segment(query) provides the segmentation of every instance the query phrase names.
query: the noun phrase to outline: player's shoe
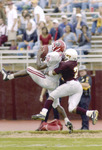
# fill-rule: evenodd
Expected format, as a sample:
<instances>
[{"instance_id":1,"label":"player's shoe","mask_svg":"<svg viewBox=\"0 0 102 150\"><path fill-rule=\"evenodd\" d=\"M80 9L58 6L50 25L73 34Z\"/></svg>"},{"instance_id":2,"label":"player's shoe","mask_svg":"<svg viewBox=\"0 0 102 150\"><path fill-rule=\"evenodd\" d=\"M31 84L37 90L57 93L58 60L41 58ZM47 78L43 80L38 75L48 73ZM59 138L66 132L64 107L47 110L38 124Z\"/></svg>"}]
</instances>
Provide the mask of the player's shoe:
<instances>
[{"instance_id":1,"label":"player's shoe","mask_svg":"<svg viewBox=\"0 0 102 150\"><path fill-rule=\"evenodd\" d=\"M68 128L70 134L71 133L73 132L73 126L71 122L69 120L65 126Z\"/></svg>"},{"instance_id":2,"label":"player's shoe","mask_svg":"<svg viewBox=\"0 0 102 150\"><path fill-rule=\"evenodd\" d=\"M96 110L94 111L93 112L91 116L92 122L93 125L95 125L98 119L98 111Z\"/></svg>"},{"instance_id":3,"label":"player's shoe","mask_svg":"<svg viewBox=\"0 0 102 150\"><path fill-rule=\"evenodd\" d=\"M41 114L35 114L37 115L32 115L31 118L35 120L45 120L45 116Z\"/></svg>"},{"instance_id":4,"label":"player's shoe","mask_svg":"<svg viewBox=\"0 0 102 150\"><path fill-rule=\"evenodd\" d=\"M8 77L8 73L4 70L6 69L2 69L1 72L3 76L3 80L5 81L9 80Z\"/></svg>"}]
</instances>

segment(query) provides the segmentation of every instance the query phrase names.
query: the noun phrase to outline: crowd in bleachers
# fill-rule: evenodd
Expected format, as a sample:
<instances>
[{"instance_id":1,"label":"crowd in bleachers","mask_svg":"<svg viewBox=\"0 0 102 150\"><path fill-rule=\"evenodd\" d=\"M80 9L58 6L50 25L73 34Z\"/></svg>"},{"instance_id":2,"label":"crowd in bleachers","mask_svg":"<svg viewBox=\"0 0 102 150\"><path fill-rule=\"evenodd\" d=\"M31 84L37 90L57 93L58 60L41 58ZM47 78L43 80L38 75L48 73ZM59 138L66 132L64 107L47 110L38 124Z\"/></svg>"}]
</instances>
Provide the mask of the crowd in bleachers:
<instances>
[{"instance_id":1,"label":"crowd in bleachers","mask_svg":"<svg viewBox=\"0 0 102 150\"><path fill-rule=\"evenodd\" d=\"M0 0L0 46L4 45L5 42L10 41L11 43L10 49L13 50L21 50L25 49L34 50L34 55L31 56L31 57L37 54L37 51L41 45L51 45L51 42L61 39L66 43L67 48L73 48L73 47L77 49L77 50L79 54L81 49L82 54L87 54L87 49L91 49L91 36L94 35L101 35L102 33L102 0L59 0L55 1L51 0L23 0L19 1L13 0L15 1L8 0L2 1L4 0ZM52 21L51 17L44 12L44 9L50 9L52 8L53 9L52 13L55 12L61 12L62 14L60 23L59 20L55 18ZM91 12L95 11L99 12L99 13L92 15L92 22L91 31L89 28L85 11ZM69 15L65 15L64 12L71 13L70 20L69 22L68 19Z\"/></svg>"}]
</instances>

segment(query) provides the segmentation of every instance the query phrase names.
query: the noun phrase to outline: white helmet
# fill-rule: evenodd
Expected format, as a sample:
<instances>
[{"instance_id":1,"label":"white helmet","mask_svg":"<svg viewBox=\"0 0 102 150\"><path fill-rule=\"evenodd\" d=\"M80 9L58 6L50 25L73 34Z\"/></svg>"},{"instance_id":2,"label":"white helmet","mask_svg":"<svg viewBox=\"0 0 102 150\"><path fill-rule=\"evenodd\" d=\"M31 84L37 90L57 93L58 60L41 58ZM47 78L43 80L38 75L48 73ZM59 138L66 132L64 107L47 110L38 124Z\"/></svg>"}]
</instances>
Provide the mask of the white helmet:
<instances>
[{"instance_id":1,"label":"white helmet","mask_svg":"<svg viewBox=\"0 0 102 150\"><path fill-rule=\"evenodd\" d=\"M55 65L59 64L59 63L62 59L62 55L58 52L54 51L56 52L51 52L47 54L46 58L45 62L46 60L47 66L49 66Z\"/></svg>"},{"instance_id":2,"label":"white helmet","mask_svg":"<svg viewBox=\"0 0 102 150\"><path fill-rule=\"evenodd\" d=\"M65 51L65 55L66 59L74 61L76 61L78 56L77 51L74 49L68 49Z\"/></svg>"}]
</instances>

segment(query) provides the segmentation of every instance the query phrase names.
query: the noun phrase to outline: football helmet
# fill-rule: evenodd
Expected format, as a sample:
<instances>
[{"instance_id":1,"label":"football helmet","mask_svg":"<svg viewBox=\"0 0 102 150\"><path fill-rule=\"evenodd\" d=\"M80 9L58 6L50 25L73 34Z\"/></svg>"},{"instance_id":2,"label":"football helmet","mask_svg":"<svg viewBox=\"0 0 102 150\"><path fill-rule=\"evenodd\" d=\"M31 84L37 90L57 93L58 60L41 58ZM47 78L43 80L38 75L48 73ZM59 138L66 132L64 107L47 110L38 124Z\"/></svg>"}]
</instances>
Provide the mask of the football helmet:
<instances>
[{"instance_id":1,"label":"football helmet","mask_svg":"<svg viewBox=\"0 0 102 150\"><path fill-rule=\"evenodd\" d=\"M76 61L77 61L78 54L76 50L74 49L67 49L65 52L65 58L69 60Z\"/></svg>"},{"instance_id":2,"label":"football helmet","mask_svg":"<svg viewBox=\"0 0 102 150\"><path fill-rule=\"evenodd\" d=\"M62 59L62 55L59 53L55 51L56 52L51 52L47 54L45 62L47 63L47 66L50 66L58 64Z\"/></svg>"},{"instance_id":3,"label":"football helmet","mask_svg":"<svg viewBox=\"0 0 102 150\"><path fill-rule=\"evenodd\" d=\"M58 52L64 52L65 48L66 50L66 45L64 41L60 40L58 40L52 43L52 50Z\"/></svg>"}]
</instances>

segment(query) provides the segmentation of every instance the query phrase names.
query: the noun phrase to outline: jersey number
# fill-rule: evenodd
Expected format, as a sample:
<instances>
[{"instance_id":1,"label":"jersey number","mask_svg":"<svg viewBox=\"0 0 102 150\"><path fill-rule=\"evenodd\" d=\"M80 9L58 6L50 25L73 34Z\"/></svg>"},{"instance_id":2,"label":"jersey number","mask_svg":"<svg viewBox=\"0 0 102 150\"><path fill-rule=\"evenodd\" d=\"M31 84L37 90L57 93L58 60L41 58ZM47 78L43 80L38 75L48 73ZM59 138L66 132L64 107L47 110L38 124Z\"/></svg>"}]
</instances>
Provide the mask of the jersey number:
<instances>
[{"instance_id":1,"label":"jersey number","mask_svg":"<svg viewBox=\"0 0 102 150\"><path fill-rule=\"evenodd\" d=\"M74 78L77 78L78 76L78 67L76 67L78 66L74 67Z\"/></svg>"}]
</instances>

